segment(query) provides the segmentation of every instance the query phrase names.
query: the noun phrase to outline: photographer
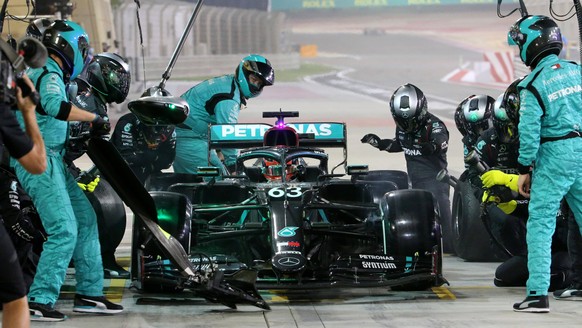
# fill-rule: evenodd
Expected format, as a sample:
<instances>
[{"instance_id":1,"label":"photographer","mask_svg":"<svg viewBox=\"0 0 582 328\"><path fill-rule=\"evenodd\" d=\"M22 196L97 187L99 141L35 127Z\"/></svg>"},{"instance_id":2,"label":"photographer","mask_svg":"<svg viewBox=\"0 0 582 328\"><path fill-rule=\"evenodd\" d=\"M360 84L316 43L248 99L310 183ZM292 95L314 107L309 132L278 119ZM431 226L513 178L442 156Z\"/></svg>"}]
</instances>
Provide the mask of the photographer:
<instances>
[{"instance_id":1,"label":"photographer","mask_svg":"<svg viewBox=\"0 0 582 328\"><path fill-rule=\"evenodd\" d=\"M2 155L4 146L24 169L33 174L39 174L45 171L47 166L44 144L36 119L35 111L36 103L31 97L23 98L21 87L16 88L16 104L22 115L26 133L21 129L9 104L10 100L6 97L10 87L7 82L12 78L12 65L7 62L4 53L0 52L1 74L2 79L0 83L4 92L4 98L0 103L0 158ZM29 309L26 294L26 287L16 252L4 224L0 224L0 261L2 269L0 275L0 300L3 309L2 322L2 327L30 327ZM34 95L36 92L32 83L25 74L21 77L31 91L30 95Z\"/></svg>"}]
</instances>

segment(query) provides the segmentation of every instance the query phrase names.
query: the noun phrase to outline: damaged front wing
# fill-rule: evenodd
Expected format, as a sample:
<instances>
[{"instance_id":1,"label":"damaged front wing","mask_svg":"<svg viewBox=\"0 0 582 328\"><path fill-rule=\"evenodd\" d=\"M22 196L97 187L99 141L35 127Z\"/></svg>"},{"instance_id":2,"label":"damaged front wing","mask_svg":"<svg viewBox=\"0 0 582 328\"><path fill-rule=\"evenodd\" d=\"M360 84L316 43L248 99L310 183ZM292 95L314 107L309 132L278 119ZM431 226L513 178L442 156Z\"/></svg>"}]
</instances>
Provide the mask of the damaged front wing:
<instances>
[{"instance_id":1,"label":"damaged front wing","mask_svg":"<svg viewBox=\"0 0 582 328\"><path fill-rule=\"evenodd\" d=\"M222 271L215 270L208 272L197 270L189 260L187 254L179 242L173 237L161 229L157 222L157 213L155 204L152 198L112 144L104 139L94 138L90 140L87 153L93 162L125 203L148 230L164 254L176 267L184 278L184 287L193 291L212 302L222 304L235 309L237 304L247 304L256 306L262 309L269 310L269 305L262 299L255 286L257 273L250 270L244 270L230 276L225 275Z\"/></svg>"}]
</instances>

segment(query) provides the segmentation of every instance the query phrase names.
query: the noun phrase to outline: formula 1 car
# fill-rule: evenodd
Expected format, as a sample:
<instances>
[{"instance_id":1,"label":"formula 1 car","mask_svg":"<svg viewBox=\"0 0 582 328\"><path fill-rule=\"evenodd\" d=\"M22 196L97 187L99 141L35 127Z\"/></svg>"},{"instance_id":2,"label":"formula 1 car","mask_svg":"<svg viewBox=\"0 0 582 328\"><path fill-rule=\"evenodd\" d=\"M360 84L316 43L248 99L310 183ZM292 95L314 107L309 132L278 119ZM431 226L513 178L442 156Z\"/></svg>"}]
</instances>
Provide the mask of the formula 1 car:
<instances>
[{"instance_id":1,"label":"formula 1 car","mask_svg":"<svg viewBox=\"0 0 582 328\"><path fill-rule=\"evenodd\" d=\"M221 177L217 168L199 168L197 175L163 174L151 179L146 185L148 192L118 192L124 199L147 209L133 209L139 219L147 211L152 220L134 220L131 270L133 283L138 289L174 291L191 287L192 276L199 282L218 284L214 276L221 276L230 287L240 288L246 295L234 301L215 295L202 288L195 288L196 292L211 300L233 307L236 302L250 302L264 308L268 308L252 284L261 289L281 289L347 286L358 287L388 286L395 290L420 290L443 284L441 234L436 205L428 191L409 189L407 173L400 171L368 171L366 165L347 165L346 127L344 123L284 123L284 117L298 117L298 112L266 112L263 117L277 117L276 125L253 124L210 125L208 146L212 149L241 148L234 173ZM323 148L336 147L343 149L343 160L329 172L329 158ZM346 174L332 173L343 164ZM117 181L124 178L117 173ZM131 190L139 187L132 183ZM171 239L171 245L163 245Z\"/></svg>"}]
</instances>

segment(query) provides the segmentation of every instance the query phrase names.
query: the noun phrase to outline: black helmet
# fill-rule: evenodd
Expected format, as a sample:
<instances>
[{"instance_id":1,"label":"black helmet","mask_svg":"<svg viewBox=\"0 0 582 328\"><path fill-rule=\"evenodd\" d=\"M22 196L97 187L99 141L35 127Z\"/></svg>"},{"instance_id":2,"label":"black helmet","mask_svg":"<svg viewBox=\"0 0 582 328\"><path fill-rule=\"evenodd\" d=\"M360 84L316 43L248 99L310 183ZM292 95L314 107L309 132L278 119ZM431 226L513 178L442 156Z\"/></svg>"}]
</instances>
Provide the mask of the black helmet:
<instances>
[{"instance_id":1,"label":"black helmet","mask_svg":"<svg viewBox=\"0 0 582 328\"><path fill-rule=\"evenodd\" d=\"M172 125L147 125L140 122L139 126L142 136L146 142L149 149L157 149L160 143L165 141L174 134L175 127Z\"/></svg>"},{"instance_id":2,"label":"black helmet","mask_svg":"<svg viewBox=\"0 0 582 328\"><path fill-rule=\"evenodd\" d=\"M26 36L32 37L37 39L42 42L43 35L45 31L54 21L53 19L45 18L39 18L30 22L26 30Z\"/></svg>"},{"instance_id":3,"label":"black helmet","mask_svg":"<svg viewBox=\"0 0 582 328\"><path fill-rule=\"evenodd\" d=\"M456 126L458 130L461 134L462 136L466 136L467 135L467 131L465 123L463 116L463 107L465 103L466 103L468 98L465 98L457 107L454 114L454 118Z\"/></svg>"},{"instance_id":4,"label":"black helmet","mask_svg":"<svg viewBox=\"0 0 582 328\"><path fill-rule=\"evenodd\" d=\"M517 45L520 50L520 57L527 67L535 67L541 58L551 54L559 55L563 46L562 36L559 28L555 21L546 16L536 15L529 15L521 18L511 27L508 36L508 43L511 45Z\"/></svg>"},{"instance_id":5,"label":"black helmet","mask_svg":"<svg viewBox=\"0 0 582 328\"><path fill-rule=\"evenodd\" d=\"M520 78L515 80L498 99L495 103L493 115L493 125L500 141L504 143L513 143L518 141L518 130L520 103L519 92L517 86L524 78Z\"/></svg>"},{"instance_id":6,"label":"black helmet","mask_svg":"<svg viewBox=\"0 0 582 328\"><path fill-rule=\"evenodd\" d=\"M95 56L87 68L86 79L91 86L104 97L107 103L122 103L126 98L128 94L131 80L130 68L125 59L119 55L114 53L102 53Z\"/></svg>"},{"instance_id":7,"label":"black helmet","mask_svg":"<svg viewBox=\"0 0 582 328\"><path fill-rule=\"evenodd\" d=\"M272 67L270 62L264 57L260 55L253 54L243 58L235 71L235 78L245 98L250 98L258 96L262 91L263 87L273 85L275 80L274 70ZM253 75L261 81L260 85L256 85L249 80L251 74Z\"/></svg>"},{"instance_id":8,"label":"black helmet","mask_svg":"<svg viewBox=\"0 0 582 328\"><path fill-rule=\"evenodd\" d=\"M405 132L416 132L425 124L428 119L427 101L422 91L417 87L411 84L405 84L396 89L390 100L390 106L391 112L397 126Z\"/></svg>"},{"instance_id":9,"label":"black helmet","mask_svg":"<svg viewBox=\"0 0 582 328\"><path fill-rule=\"evenodd\" d=\"M63 72L65 72L70 80L74 79L80 74L84 67L85 59L89 51L89 37L83 28L78 24L74 22L65 20L56 20L45 30L42 41L46 48L49 54L53 54L59 57L63 64Z\"/></svg>"},{"instance_id":10,"label":"black helmet","mask_svg":"<svg viewBox=\"0 0 582 328\"><path fill-rule=\"evenodd\" d=\"M491 118L494 105L495 99L487 95L472 95L464 99L459 106L461 107L460 119L464 122L466 133L471 139L476 140L482 132L488 129L492 126Z\"/></svg>"}]
</instances>

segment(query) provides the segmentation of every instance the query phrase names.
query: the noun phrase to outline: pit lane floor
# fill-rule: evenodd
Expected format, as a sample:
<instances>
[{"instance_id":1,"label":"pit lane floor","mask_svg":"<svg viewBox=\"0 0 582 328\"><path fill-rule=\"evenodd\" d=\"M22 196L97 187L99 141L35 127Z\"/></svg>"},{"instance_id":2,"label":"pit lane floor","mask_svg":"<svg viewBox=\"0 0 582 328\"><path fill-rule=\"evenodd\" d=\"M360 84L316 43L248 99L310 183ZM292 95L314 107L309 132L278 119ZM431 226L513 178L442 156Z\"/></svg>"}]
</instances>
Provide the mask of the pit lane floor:
<instances>
[{"instance_id":1,"label":"pit lane floor","mask_svg":"<svg viewBox=\"0 0 582 328\"><path fill-rule=\"evenodd\" d=\"M497 263L467 263L454 256L446 255L443 264L446 276L452 284L420 292L392 292L385 288L367 289L332 289L301 291L261 291L261 295L271 305L272 311L263 311L257 308L245 305L233 310L221 305L209 303L188 293L176 294L142 294L129 286L129 280L107 280L106 293L111 300L121 303L126 309L123 313L113 316L82 315L72 312L73 280L69 275L56 309L70 316L68 320L58 323L33 323L31 327L82 327L86 328L117 327L284 327L468 327L545 327L550 326L579 327L582 303L550 300L552 313L541 315L512 312L512 302L521 300L524 294L524 288L497 288L492 285L492 278ZM127 264L127 258L120 258L120 264Z\"/></svg>"}]
</instances>

